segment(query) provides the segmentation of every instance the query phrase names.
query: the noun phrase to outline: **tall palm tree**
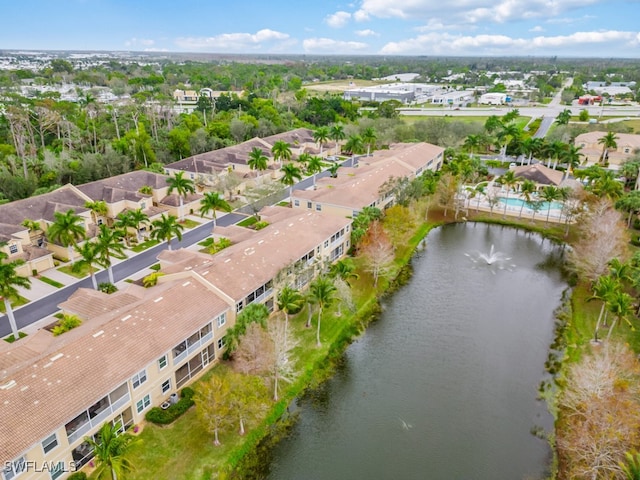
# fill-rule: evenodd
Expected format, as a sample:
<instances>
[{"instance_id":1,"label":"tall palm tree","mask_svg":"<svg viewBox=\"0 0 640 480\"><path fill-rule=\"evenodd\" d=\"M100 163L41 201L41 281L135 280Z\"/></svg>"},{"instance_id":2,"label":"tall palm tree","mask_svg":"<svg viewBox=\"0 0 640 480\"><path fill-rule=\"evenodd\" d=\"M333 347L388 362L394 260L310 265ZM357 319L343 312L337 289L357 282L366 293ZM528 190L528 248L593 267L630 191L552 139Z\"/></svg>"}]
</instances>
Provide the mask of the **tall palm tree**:
<instances>
[{"instance_id":1,"label":"tall palm tree","mask_svg":"<svg viewBox=\"0 0 640 480\"><path fill-rule=\"evenodd\" d=\"M247 163L250 169L256 171L256 177L260 175L260 172L267 170L268 166L268 158L259 147L254 147L249 154Z\"/></svg>"},{"instance_id":2,"label":"tall palm tree","mask_svg":"<svg viewBox=\"0 0 640 480\"><path fill-rule=\"evenodd\" d=\"M121 427L120 423L113 424L110 422L105 422L99 430L95 438L86 436L84 440L93 451L96 468L92 476L99 480L107 479L116 480L125 473L133 469L133 465L126 455L135 442L134 437L127 433L117 435Z\"/></svg>"},{"instance_id":3,"label":"tall palm tree","mask_svg":"<svg viewBox=\"0 0 640 480\"><path fill-rule=\"evenodd\" d=\"M543 188L541 195L542 199L548 203L548 208L546 220L546 225L548 225L550 215L550 211L552 206L552 202L559 200L561 197L560 189L552 185L548 185Z\"/></svg>"},{"instance_id":4,"label":"tall palm tree","mask_svg":"<svg viewBox=\"0 0 640 480\"><path fill-rule=\"evenodd\" d=\"M19 293L16 287L20 287L30 289L31 285L30 279L17 274L15 270L25 262L20 259L12 261L7 261L8 255L0 250L0 296L4 302L5 309L15 341L19 340L19 334L11 304L11 300L18 297Z\"/></svg>"},{"instance_id":5,"label":"tall palm tree","mask_svg":"<svg viewBox=\"0 0 640 480\"><path fill-rule=\"evenodd\" d=\"M556 118L555 123L559 125L567 125L569 122L571 118L572 114L570 109L564 109L562 112L558 113L558 114Z\"/></svg>"},{"instance_id":6,"label":"tall palm tree","mask_svg":"<svg viewBox=\"0 0 640 480\"><path fill-rule=\"evenodd\" d=\"M573 171L579 166L581 162L581 158L583 155L580 151L583 147L570 144L565 146L565 148L562 154L561 159L567 166L567 170Z\"/></svg>"},{"instance_id":7,"label":"tall palm tree","mask_svg":"<svg viewBox=\"0 0 640 480\"><path fill-rule=\"evenodd\" d=\"M330 273L332 277L336 277L341 278L350 286L349 279L358 279L359 275L355 272L356 270L356 266L351 258L344 258L333 264L330 269Z\"/></svg>"},{"instance_id":8,"label":"tall palm tree","mask_svg":"<svg viewBox=\"0 0 640 480\"><path fill-rule=\"evenodd\" d=\"M513 170L508 170L500 177L499 181L506 189L505 205L503 213L503 218L505 218L508 205L509 194L511 189L514 185L518 183L518 180Z\"/></svg>"},{"instance_id":9,"label":"tall palm tree","mask_svg":"<svg viewBox=\"0 0 640 480\"><path fill-rule=\"evenodd\" d=\"M278 294L277 301L278 308L284 312L285 316L284 339L285 347L286 349L286 342L289 318L289 315L298 313L304 305L304 296L296 289L286 285Z\"/></svg>"},{"instance_id":10,"label":"tall palm tree","mask_svg":"<svg viewBox=\"0 0 640 480\"><path fill-rule=\"evenodd\" d=\"M514 140L518 139L521 134L521 130L517 125L513 124L503 125L497 134L497 137L501 143L501 150L503 155L506 155L509 144Z\"/></svg>"},{"instance_id":11,"label":"tall palm tree","mask_svg":"<svg viewBox=\"0 0 640 480\"><path fill-rule=\"evenodd\" d=\"M468 152L472 154L477 152L481 142L480 135L476 134L469 134L465 139L463 146Z\"/></svg>"},{"instance_id":12,"label":"tall palm tree","mask_svg":"<svg viewBox=\"0 0 640 480\"><path fill-rule=\"evenodd\" d=\"M136 224L130 215L131 211L124 211L119 213L116 217L113 227L122 233L122 237L123 237L127 245L130 246L129 237L129 228L135 228Z\"/></svg>"},{"instance_id":13,"label":"tall palm tree","mask_svg":"<svg viewBox=\"0 0 640 480\"><path fill-rule=\"evenodd\" d=\"M614 132L610 131L605 134L605 135L598 139L598 143L603 145L601 156L599 163L605 163L606 159L608 155L608 150L613 148L613 149L617 148L617 143L618 137Z\"/></svg>"},{"instance_id":14,"label":"tall palm tree","mask_svg":"<svg viewBox=\"0 0 640 480\"><path fill-rule=\"evenodd\" d=\"M184 221L184 214L183 210L184 200L189 193L195 193L195 186L193 181L184 177L184 172L182 171L167 179L167 183L169 187L167 191L169 195L175 191L179 197L179 220Z\"/></svg>"},{"instance_id":15,"label":"tall palm tree","mask_svg":"<svg viewBox=\"0 0 640 480\"><path fill-rule=\"evenodd\" d=\"M339 142L347 137L344 131L344 127L340 124L334 124L330 129L329 138L336 142L336 148L335 155L339 155Z\"/></svg>"},{"instance_id":16,"label":"tall palm tree","mask_svg":"<svg viewBox=\"0 0 640 480\"><path fill-rule=\"evenodd\" d=\"M375 131L372 127L368 127L364 129L361 135L362 141L366 145L367 149L367 156L369 156L372 148L375 147L377 139L377 135Z\"/></svg>"},{"instance_id":17,"label":"tall palm tree","mask_svg":"<svg viewBox=\"0 0 640 480\"><path fill-rule=\"evenodd\" d=\"M613 293L621 289L621 286L619 281L610 275L600 276L593 285L592 288L593 295L587 301L598 300L602 302L601 309L596 324L594 336L594 341L598 342L598 332L602 321L604 318L604 324L606 327L606 317L608 310L606 309L608 300L612 297Z\"/></svg>"},{"instance_id":18,"label":"tall palm tree","mask_svg":"<svg viewBox=\"0 0 640 480\"><path fill-rule=\"evenodd\" d=\"M318 347L321 346L320 335L320 331L322 315L324 309L332 304L335 298L336 288L330 278L324 275L320 275L310 284L310 293L313 300L318 306L318 315L316 339Z\"/></svg>"},{"instance_id":19,"label":"tall palm tree","mask_svg":"<svg viewBox=\"0 0 640 480\"><path fill-rule=\"evenodd\" d=\"M95 274L95 265L101 265L100 253L93 242L85 242L81 245L76 245L75 250L81 257L77 265L85 265L88 267L93 286L95 290L98 290L98 286Z\"/></svg>"},{"instance_id":20,"label":"tall palm tree","mask_svg":"<svg viewBox=\"0 0 640 480\"><path fill-rule=\"evenodd\" d=\"M344 146L344 149L349 152L353 155L363 153L364 149L364 143L362 137L359 135L351 135L347 140Z\"/></svg>"},{"instance_id":21,"label":"tall palm tree","mask_svg":"<svg viewBox=\"0 0 640 480\"><path fill-rule=\"evenodd\" d=\"M323 146L327 141L330 137L330 129L326 126L320 126L314 131L313 136L314 141L319 144L320 152L320 156L322 156L323 150Z\"/></svg>"},{"instance_id":22,"label":"tall palm tree","mask_svg":"<svg viewBox=\"0 0 640 480\"><path fill-rule=\"evenodd\" d=\"M175 216L162 214L160 219L158 219L152 222L153 229L151 233L151 237L161 242L167 241L168 250L172 250L171 241L174 236L180 240L182 239L182 231L185 227L180 224Z\"/></svg>"},{"instance_id":23,"label":"tall palm tree","mask_svg":"<svg viewBox=\"0 0 640 480\"><path fill-rule=\"evenodd\" d=\"M609 170L600 169L599 175L593 179L590 188L593 193L602 198L606 197L613 201L622 196L624 190L623 185L616 177L616 175L613 171Z\"/></svg>"},{"instance_id":24,"label":"tall palm tree","mask_svg":"<svg viewBox=\"0 0 640 480\"><path fill-rule=\"evenodd\" d=\"M613 292L608 301L609 311L614 314L614 320L609 329L607 336L607 341L609 340L617 322L624 320L628 321L628 317L633 313L633 299L628 293L618 290Z\"/></svg>"},{"instance_id":25,"label":"tall palm tree","mask_svg":"<svg viewBox=\"0 0 640 480\"><path fill-rule=\"evenodd\" d=\"M137 208L139 209L129 211L128 215L136 231L136 237L139 242L141 240L140 235L140 229L142 224L148 224L149 220L149 216L143 212L141 208Z\"/></svg>"},{"instance_id":26,"label":"tall palm tree","mask_svg":"<svg viewBox=\"0 0 640 480\"><path fill-rule=\"evenodd\" d=\"M280 180L283 184L289 187L289 191L290 205L291 203L291 199L293 186L296 182L301 180L302 174L300 168L291 163L289 163L282 166L281 171L283 175Z\"/></svg>"},{"instance_id":27,"label":"tall palm tree","mask_svg":"<svg viewBox=\"0 0 640 480\"><path fill-rule=\"evenodd\" d=\"M313 174L313 183L314 189L316 186L316 179L317 173L320 173L322 171L323 165L321 157L315 156L310 156L306 164L306 170L307 174Z\"/></svg>"},{"instance_id":28,"label":"tall palm tree","mask_svg":"<svg viewBox=\"0 0 640 480\"><path fill-rule=\"evenodd\" d=\"M531 203L532 197L536 190L536 185L532 180L526 179L522 182L520 189L521 194L524 200L522 203L518 218L521 219L523 209L525 204Z\"/></svg>"},{"instance_id":29,"label":"tall palm tree","mask_svg":"<svg viewBox=\"0 0 640 480\"><path fill-rule=\"evenodd\" d=\"M279 140L273 143L272 149L272 153L275 160L281 165L283 160L288 161L291 159L292 154L290 144L282 140Z\"/></svg>"},{"instance_id":30,"label":"tall palm tree","mask_svg":"<svg viewBox=\"0 0 640 480\"><path fill-rule=\"evenodd\" d=\"M54 222L47 228L46 235L49 241L59 244L68 249L68 254L70 262L73 266L73 245L77 242L85 238L86 234L83 219L72 210L74 209L69 209L66 213L54 212Z\"/></svg>"},{"instance_id":31,"label":"tall palm tree","mask_svg":"<svg viewBox=\"0 0 640 480\"><path fill-rule=\"evenodd\" d=\"M212 212L213 220L213 228L217 227L216 226L216 210L221 210L229 213L232 209L231 205L222 197L216 192L206 192L200 202L201 205L199 210L200 212L200 216L203 217L210 212Z\"/></svg>"},{"instance_id":32,"label":"tall palm tree","mask_svg":"<svg viewBox=\"0 0 640 480\"><path fill-rule=\"evenodd\" d=\"M126 256L124 252L124 246L121 241L122 239L122 232L118 230L109 229L106 225L100 225L98 234L96 238L95 247L97 251L100 265L107 269L110 283L115 284L112 267L112 255Z\"/></svg>"}]
</instances>

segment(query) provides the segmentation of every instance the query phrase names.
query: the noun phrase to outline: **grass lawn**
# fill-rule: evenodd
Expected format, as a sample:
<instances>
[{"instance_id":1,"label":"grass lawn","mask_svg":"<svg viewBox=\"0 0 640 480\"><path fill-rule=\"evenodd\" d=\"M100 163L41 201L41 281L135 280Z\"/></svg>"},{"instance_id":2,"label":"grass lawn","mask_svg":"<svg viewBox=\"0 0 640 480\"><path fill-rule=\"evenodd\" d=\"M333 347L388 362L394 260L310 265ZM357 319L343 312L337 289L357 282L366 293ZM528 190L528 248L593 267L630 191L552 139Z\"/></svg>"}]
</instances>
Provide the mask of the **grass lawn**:
<instances>
[{"instance_id":1,"label":"grass lawn","mask_svg":"<svg viewBox=\"0 0 640 480\"><path fill-rule=\"evenodd\" d=\"M243 227L248 227L254 224L258 221L256 217L254 216L250 216L238 223L237 225Z\"/></svg>"},{"instance_id":2,"label":"grass lawn","mask_svg":"<svg viewBox=\"0 0 640 480\"><path fill-rule=\"evenodd\" d=\"M4 341L8 343L13 343L15 342L15 338L13 334L12 334L7 337L4 338ZM24 338L28 336L27 334L19 330L18 335L20 339Z\"/></svg>"},{"instance_id":3,"label":"grass lawn","mask_svg":"<svg viewBox=\"0 0 640 480\"><path fill-rule=\"evenodd\" d=\"M131 248L131 250L137 253L138 253L154 246L158 244L159 242L158 240L150 239L135 246Z\"/></svg>"},{"instance_id":4,"label":"grass lawn","mask_svg":"<svg viewBox=\"0 0 640 480\"><path fill-rule=\"evenodd\" d=\"M187 218L182 222L179 222L187 229L191 229L197 226L201 225L201 223Z\"/></svg>"},{"instance_id":5,"label":"grass lawn","mask_svg":"<svg viewBox=\"0 0 640 480\"><path fill-rule=\"evenodd\" d=\"M65 285L61 283L47 277L43 276L38 276L37 278L43 282L48 284L56 288L61 288L65 286Z\"/></svg>"},{"instance_id":6,"label":"grass lawn","mask_svg":"<svg viewBox=\"0 0 640 480\"><path fill-rule=\"evenodd\" d=\"M73 266L69 264L58 268L58 271L74 277L80 279L81 279L89 275L89 266L84 264L80 265L77 264Z\"/></svg>"},{"instance_id":7,"label":"grass lawn","mask_svg":"<svg viewBox=\"0 0 640 480\"><path fill-rule=\"evenodd\" d=\"M26 304L30 302L29 301L28 299L19 295L17 297L13 297L13 301L11 301L11 307L14 309L21 306ZM2 313L6 313L5 304L4 306L4 301L0 301L0 312Z\"/></svg>"},{"instance_id":8,"label":"grass lawn","mask_svg":"<svg viewBox=\"0 0 640 480\"><path fill-rule=\"evenodd\" d=\"M151 270L158 271L161 269L161 265L158 263L153 265L152 265L149 267Z\"/></svg>"}]
</instances>

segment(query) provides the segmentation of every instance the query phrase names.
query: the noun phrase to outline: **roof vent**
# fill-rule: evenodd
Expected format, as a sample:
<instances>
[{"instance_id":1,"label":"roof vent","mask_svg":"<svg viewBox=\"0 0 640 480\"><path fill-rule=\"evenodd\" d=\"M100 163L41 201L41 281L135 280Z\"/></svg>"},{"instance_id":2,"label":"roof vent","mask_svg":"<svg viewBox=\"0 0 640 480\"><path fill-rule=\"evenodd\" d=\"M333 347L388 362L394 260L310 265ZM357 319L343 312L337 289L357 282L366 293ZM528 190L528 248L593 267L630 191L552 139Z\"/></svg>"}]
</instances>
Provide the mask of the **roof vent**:
<instances>
[{"instance_id":1,"label":"roof vent","mask_svg":"<svg viewBox=\"0 0 640 480\"><path fill-rule=\"evenodd\" d=\"M96 338L104 334L104 330L101 330L97 332L92 335L94 339L95 338Z\"/></svg>"}]
</instances>

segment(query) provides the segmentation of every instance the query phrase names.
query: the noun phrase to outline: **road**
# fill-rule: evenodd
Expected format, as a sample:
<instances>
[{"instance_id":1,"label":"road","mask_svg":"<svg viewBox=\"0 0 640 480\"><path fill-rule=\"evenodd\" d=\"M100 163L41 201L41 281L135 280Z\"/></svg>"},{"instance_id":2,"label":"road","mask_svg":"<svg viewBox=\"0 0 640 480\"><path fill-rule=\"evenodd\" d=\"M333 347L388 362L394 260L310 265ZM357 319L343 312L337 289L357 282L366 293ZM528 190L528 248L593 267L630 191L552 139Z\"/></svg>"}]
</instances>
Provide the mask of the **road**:
<instances>
[{"instance_id":1,"label":"road","mask_svg":"<svg viewBox=\"0 0 640 480\"><path fill-rule=\"evenodd\" d=\"M79 288L93 288L90 277L86 277L60 289L46 296L15 309L15 315L18 329L22 329L29 325L55 313L58 309L58 305L66 300ZM137 254L113 266L114 281L118 282L156 263L158 254L168 246L164 242ZM211 235L213 224L213 220L204 223L184 233L181 241L173 240L171 244L172 248L185 248L201 241ZM222 226L233 225L246 218L247 213L232 212L217 220L217 225ZM11 334L8 318L4 313L0 318L0 338ZM313 184L313 177L308 177L299 182L294 186L294 190L310 188ZM108 274L105 270L96 273L97 283L108 282ZM284 189L272 200L274 204L288 197L288 189ZM341 164L345 166L350 166L358 160L351 158ZM316 179L330 175L329 171L323 171L316 176ZM250 213L252 207L248 206L238 210Z\"/></svg>"}]
</instances>

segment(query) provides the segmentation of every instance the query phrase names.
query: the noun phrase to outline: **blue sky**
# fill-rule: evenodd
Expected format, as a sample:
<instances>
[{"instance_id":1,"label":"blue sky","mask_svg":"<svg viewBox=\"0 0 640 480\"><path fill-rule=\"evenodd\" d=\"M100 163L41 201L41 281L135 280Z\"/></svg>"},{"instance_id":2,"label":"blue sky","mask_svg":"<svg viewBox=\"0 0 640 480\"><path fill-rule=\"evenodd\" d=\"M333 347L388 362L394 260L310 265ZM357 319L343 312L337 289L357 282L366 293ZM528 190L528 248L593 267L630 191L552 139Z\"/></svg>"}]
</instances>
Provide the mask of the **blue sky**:
<instances>
[{"instance_id":1,"label":"blue sky","mask_svg":"<svg viewBox=\"0 0 640 480\"><path fill-rule=\"evenodd\" d=\"M3 0L1 9L3 21L0 31L0 49L49 50L111 50L236 53L347 54L490 56L640 57L640 0L450 0L446 2L431 0L358 0L347 2L327 0L51 0Z\"/></svg>"}]
</instances>

